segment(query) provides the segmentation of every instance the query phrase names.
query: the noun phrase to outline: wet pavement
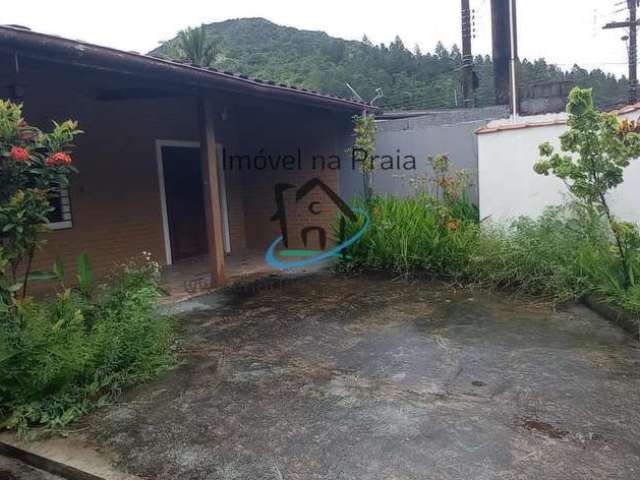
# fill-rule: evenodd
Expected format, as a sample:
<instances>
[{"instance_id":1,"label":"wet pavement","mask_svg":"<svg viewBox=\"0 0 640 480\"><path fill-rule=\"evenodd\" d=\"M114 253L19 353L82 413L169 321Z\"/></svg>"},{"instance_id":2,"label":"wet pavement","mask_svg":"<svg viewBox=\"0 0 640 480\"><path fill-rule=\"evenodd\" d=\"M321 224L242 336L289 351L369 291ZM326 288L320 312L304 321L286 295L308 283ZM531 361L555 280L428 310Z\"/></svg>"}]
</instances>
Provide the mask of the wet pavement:
<instances>
[{"instance_id":1,"label":"wet pavement","mask_svg":"<svg viewBox=\"0 0 640 480\"><path fill-rule=\"evenodd\" d=\"M198 312L181 318L180 365L167 375L130 393L123 403L96 413L86 421L91 437L122 455L124 469L147 478L168 479L273 480L554 479L640 479L640 349L631 337L580 305L557 311L544 304L471 290L457 290L442 284L363 278L332 278L327 273L249 295L217 294L215 312Z\"/></svg>"}]
</instances>

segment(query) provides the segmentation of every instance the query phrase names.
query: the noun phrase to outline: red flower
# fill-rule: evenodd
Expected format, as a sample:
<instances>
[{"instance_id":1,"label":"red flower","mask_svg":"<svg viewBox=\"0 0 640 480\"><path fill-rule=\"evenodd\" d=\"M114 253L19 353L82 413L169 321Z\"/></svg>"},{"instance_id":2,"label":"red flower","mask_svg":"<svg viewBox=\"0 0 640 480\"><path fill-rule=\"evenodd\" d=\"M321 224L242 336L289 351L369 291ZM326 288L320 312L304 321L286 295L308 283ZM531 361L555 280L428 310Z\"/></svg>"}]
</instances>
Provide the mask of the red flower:
<instances>
[{"instance_id":1,"label":"red flower","mask_svg":"<svg viewBox=\"0 0 640 480\"><path fill-rule=\"evenodd\" d=\"M10 153L11 158L16 162L21 163L25 163L29 161L30 157L29 153L26 148L21 147L13 146Z\"/></svg>"},{"instance_id":2,"label":"red flower","mask_svg":"<svg viewBox=\"0 0 640 480\"><path fill-rule=\"evenodd\" d=\"M57 152L52 155L46 160L46 166L53 166L60 165L69 166L72 162L71 157L67 154L63 152Z\"/></svg>"}]
</instances>

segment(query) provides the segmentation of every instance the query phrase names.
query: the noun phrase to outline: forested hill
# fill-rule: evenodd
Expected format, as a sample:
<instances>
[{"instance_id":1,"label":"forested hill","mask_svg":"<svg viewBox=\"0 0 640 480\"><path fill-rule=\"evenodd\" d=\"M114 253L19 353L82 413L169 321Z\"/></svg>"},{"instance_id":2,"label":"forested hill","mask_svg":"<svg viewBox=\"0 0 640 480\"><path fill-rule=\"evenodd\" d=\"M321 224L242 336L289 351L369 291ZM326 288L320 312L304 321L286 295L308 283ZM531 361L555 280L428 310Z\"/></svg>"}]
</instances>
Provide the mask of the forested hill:
<instances>
[{"instance_id":1,"label":"forested hill","mask_svg":"<svg viewBox=\"0 0 640 480\"><path fill-rule=\"evenodd\" d=\"M251 76L299 86L347 97L352 96L346 85L347 81L367 101L376 96L376 88L381 87L385 95L377 104L389 109L427 109L454 108L460 100L461 55L457 46L448 51L442 44L436 45L433 52L420 52L418 48L408 49L399 37L389 45L373 45L366 37L361 41L349 41L331 37L324 32L308 31L277 25L261 17L231 20L205 25L208 36L219 43L219 51L213 66ZM612 106L625 101L627 93L627 80L620 80L599 70L588 71L577 66L567 72L540 59L532 62L523 60L520 70L521 88L539 81L566 79L573 80L579 85L593 88L595 98L600 106ZM477 76L480 82L477 92L477 105L484 106L494 104L492 63L489 56L475 58ZM177 40L172 39L155 50L151 54L180 57Z\"/></svg>"}]
</instances>

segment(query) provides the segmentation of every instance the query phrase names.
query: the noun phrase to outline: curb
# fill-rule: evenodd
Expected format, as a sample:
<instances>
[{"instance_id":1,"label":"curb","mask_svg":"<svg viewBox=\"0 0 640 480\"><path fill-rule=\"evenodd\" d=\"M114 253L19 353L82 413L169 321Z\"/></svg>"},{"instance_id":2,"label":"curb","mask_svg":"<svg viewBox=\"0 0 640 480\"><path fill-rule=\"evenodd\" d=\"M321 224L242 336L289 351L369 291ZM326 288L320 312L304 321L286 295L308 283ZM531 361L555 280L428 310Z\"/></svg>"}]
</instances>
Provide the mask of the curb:
<instances>
[{"instance_id":1,"label":"curb","mask_svg":"<svg viewBox=\"0 0 640 480\"><path fill-rule=\"evenodd\" d=\"M78 469L47 458L42 456L2 442L0 442L0 455L15 459L37 469L51 474L56 475L68 480L106 480L101 477L88 473Z\"/></svg>"},{"instance_id":2,"label":"curb","mask_svg":"<svg viewBox=\"0 0 640 480\"><path fill-rule=\"evenodd\" d=\"M640 319L639 317L616 305L605 302L593 295L588 295L582 298L582 303L595 312L632 335L636 340L640 340Z\"/></svg>"}]
</instances>

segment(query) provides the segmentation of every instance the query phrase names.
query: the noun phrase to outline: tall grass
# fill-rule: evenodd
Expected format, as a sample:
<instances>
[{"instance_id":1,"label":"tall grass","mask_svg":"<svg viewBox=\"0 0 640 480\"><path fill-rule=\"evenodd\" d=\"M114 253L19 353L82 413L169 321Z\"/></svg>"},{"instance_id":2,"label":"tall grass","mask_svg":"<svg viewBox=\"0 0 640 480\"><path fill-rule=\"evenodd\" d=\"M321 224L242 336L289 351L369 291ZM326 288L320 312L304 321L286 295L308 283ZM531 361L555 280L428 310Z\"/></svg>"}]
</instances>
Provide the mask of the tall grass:
<instances>
[{"instance_id":1,"label":"tall grass","mask_svg":"<svg viewBox=\"0 0 640 480\"><path fill-rule=\"evenodd\" d=\"M390 196L374 197L368 206L358 202L358 208L369 212L370 226L361 239L347 250L342 257L339 267L344 270L370 269L375 270L386 270L405 275L418 272L425 272L442 275L457 275L462 272L469 251L477 235L477 213L474 208L454 203L448 206L426 195L419 195L412 198L402 199ZM361 214L357 222L347 222L347 227L344 233L346 238L353 236L364 225L364 218ZM334 225L334 236L338 237L340 233L337 221Z\"/></svg>"},{"instance_id":2,"label":"tall grass","mask_svg":"<svg viewBox=\"0 0 640 480\"><path fill-rule=\"evenodd\" d=\"M459 201L449 202L423 194L411 198L375 197L369 206L370 226L361 239L344 252L337 268L343 271L364 270L387 270L403 275L424 274L452 279L459 282L540 296L560 302L572 301L592 292L633 311L640 313L640 281L627 288L612 233L602 216L594 210L575 204L548 209L539 219L521 218L506 226L495 225L488 221L478 222L476 211L462 196ZM345 235L350 236L362 227L364 220L361 215L357 222L347 223ZM631 257L631 270L640 273L640 254L636 252ZM340 233L335 222L334 235Z\"/></svg>"},{"instance_id":3,"label":"tall grass","mask_svg":"<svg viewBox=\"0 0 640 480\"><path fill-rule=\"evenodd\" d=\"M574 300L603 286L610 290L623 280L607 227L598 215L586 209L573 205L566 207L548 209L539 219L521 218L505 228L488 223L483 225L468 258L465 277L470 281L489 286L553 298L559 301Z\"/></svg>"}]
</instances>

